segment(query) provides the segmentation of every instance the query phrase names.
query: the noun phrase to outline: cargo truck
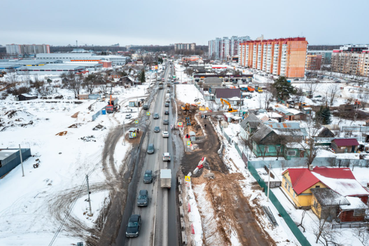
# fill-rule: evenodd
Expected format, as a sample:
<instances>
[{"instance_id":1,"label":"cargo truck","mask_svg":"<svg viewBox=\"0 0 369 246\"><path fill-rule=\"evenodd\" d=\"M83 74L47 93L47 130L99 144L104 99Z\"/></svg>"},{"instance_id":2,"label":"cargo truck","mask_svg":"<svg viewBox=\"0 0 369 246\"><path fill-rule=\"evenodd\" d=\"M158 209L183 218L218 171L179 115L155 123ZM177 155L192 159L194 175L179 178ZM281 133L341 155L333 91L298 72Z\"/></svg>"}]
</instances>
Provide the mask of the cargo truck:
<instances>
[{"instance_id":1,"label":"cargo truck","mask_svg":"<svg viewBox=\"0 0 369 246\"><path fill-rule=\"evenodd\" d=\"M161 188L166 188L170 189L171 187L171 170L169 169L161 169L160 172L160 176Z\"/></svg>"}]
</instances>

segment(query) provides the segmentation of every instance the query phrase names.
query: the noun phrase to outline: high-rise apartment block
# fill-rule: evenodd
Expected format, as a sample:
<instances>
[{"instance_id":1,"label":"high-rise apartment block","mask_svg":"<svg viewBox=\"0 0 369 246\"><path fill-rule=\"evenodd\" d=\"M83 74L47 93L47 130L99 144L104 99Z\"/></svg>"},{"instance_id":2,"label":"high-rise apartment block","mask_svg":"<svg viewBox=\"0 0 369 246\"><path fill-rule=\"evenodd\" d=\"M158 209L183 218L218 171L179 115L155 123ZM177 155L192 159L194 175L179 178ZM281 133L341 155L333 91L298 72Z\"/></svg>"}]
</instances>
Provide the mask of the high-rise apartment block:
<instances>
[{"instance_id":1,"label":"high-rise apartment block","mask_svg":"<svg viewBox=\"0 0 369 246\"><path fill-rule=\"evenodd\" d=\"M331 62L332 62L331 67L333 72L336 72L348 74L364 76L369 76L369 45L344 45L338 49L333 51Z\"/></svg>"},{"instance_id":2,"label":"high-rise apartment block","mask_svg":"<svg viewBox=\"0 0 369 246\"><path fill-rule=\"evenodd\" d=\"M322 62L322 55L307 55L306 62L306 69L309 70L320 70Z\"/></svg>"},{"instance_id":3,"label":"high-rise apartment block","mask_svg":"<svg viewBox=\"0 0 369 246\"><path fill-rule=\"evenodd\" d=\"M29 45L27 44L7 44L6 46L6 50L7 54L12 55L25 55L43 53L50 53L50 45L42 44L38 45L34 44Z\"/></svg>"},{"instance_id":4,"label":"high-rise apartment block","mask_svg":"<svg viewBox=\"0 0 369 246\"><path fill-rule=\"evenodd\" d=\"M240 48L240 44L251 39L250 38L249 36L238 37L236 36L232 36L231 38L225 37L221 38L217 38L214 40L210 40L208 43L209 54L209 58L214 59L219 59L224 60L239 56Z\"/></svg>"},{"instance_id":5,"label":"high-rise apartment block","mask_svg":"<svg viewBox=\"0 0 369 246\"><path fill-rule=\"evenodd\" d=\"M195 51L196 47L196 43L178 43L174 44L175 51L180 50L188 50Z\"/></svg>"},{"instance_id":6,"label":"high-rise apartment block","mask_svg":"<svg viewBox=\"0 0 369 246\"><path fill-rule=\"evenodd\" d=\"M304 37L298 37L296 38L275 39L265 40L258 40L248 41L241 44L241 49L239 59L239 63L243 66L258 69L270 74L288 77L289 78L299 78L304 77L307 47L308 43Z\"/></svg>"}]
</instances>

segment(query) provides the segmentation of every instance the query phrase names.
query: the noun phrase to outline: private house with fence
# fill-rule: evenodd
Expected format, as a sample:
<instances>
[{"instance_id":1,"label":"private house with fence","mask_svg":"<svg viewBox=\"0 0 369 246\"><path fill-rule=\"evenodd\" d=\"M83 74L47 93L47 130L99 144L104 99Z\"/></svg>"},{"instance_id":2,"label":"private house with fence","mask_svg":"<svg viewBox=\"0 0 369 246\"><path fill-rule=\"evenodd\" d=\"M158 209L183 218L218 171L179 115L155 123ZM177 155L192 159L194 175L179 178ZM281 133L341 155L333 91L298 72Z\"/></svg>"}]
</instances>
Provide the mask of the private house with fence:
<instances>
[{"instance_id":1,"label":"private house with fence","mask_svg":"<svg viewBox=\"0 0 369 246\"><path fill-rule=\"evenodd\" d=\"M256 157L282 157L288 160L295 158L307 157L309 153L309 147L304 140L307 135L306 129L300 127L300 124L297 122L285 122L281 123L268 121L263 124L259 125L257 130L252 134L251 138L252 146L252 150Z\"/></svg>"},{"instance_id":2,"label":"private house with fence","mask_svg":"<svg viewBox=\"0 0 369 246\"><path fill-rule=\"evenodd\" d=\"M369 192L357 181L349 168L310 167L311 168L290 168L283 172L282 185L282 189L292 202L296 208L311 209L319 218L331 220L334 219L341 222L358 221L363 221L365 213L368 208L368 200Z\"/></svg>"},{"instance_id":3,"label":"private house with fence","mask_svg":"<svg viewBox=\"0 0 369 246\"><path fill-rule=\"evenodd\" d=\"M240 126L241 126L240 131L240 137L244 139L244 140L248 140L250 135L254 133L257 129L257 127L261 124L263 124L261 120L258 118L257 118L255 114L250 114L248 117L241 121Z\"/></svg>"}]
</instances>

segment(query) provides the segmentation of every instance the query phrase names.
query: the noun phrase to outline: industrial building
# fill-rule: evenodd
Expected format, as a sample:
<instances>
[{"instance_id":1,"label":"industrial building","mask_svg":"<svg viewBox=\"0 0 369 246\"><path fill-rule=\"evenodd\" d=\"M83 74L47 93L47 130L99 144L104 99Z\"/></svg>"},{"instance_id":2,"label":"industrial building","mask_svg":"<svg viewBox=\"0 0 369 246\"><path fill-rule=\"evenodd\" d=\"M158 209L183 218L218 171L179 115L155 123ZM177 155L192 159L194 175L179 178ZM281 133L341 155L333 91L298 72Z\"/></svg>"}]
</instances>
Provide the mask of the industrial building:
<instances>
[{"instance_id":1,"label":"industrial building","mask_svg":"<svg viewBox=\"0 0 369 246\"><path fill-rule=\"evenodd\" d=\"M241 66L258 69L269 74L284 76L290 78L302 78L305 74L305 67L307 48L308 43L304 37L298 37L296 38L275 39L265 40L258 40L248 41L240 44L241 48L239 58L239 62Z\"/></svg>"},{"instance_id":2,"label":"industrial building","mask_svg":"<svg viewBox=\"0 0 369 246\"><path fill-rule=\"evenodd\" d=\"M128 62L128 57L116 55L97 55L93 53L49 53L51 54L45 53L41 53L43 54L37 54L36 57L37 60L60 60L64 62L68 61L69 62L96 62L105 61L112 62L112 65L124 65Z\"/></svg>"},{"instance_id":3,"label":"industrial building","mask_svg":"<svg viewBox=\"0 0 369 246\"><path fill-rule=\"evenodd\" d=\"M20 152L18 148L8 148L6 149L0 149L0 177L1 177L8 173L13 169L18 166L21 162L20 156ZM21 148L22 157L23 162L25 160L31 156L31 150L28 148L24 148L22 150Z\"/></svg>"},{"instance_id":4,"label":"industrial building","mask_svg":"<svg viewBox=\"0 0 369 246\"><path fill-rule=\"evenodd\" d=\"M85 66L77 65L79 64L67 64L61 63L63 64L47 64L43 66L23 66L16 69L16 71L20 73L37 74L54 74L58 75L69 72L78 73L84 72L86 70Z\"/></svg>"},{"instance_id":5,"label":"industrial building","mask_svg":"<svg viewBox=\"0 0 369 246\"><path fill-rule=\"evenodd\" d=\"M175 51L182 50L188 50L195 51L196 47L196 43L177 43L173 45L175 46L174 47Z\"/></svg>"},{"instance_id":6,"label":"industrial building","mask_svg":"<svg viewBox=\"0 0 369 246\"><path fill-rule=\"evenodd\" d=\"M32 45L24 44L7 44L6 47L6 53L10 55L26 55L42 53L50 53L50 45L42 44L30 44Z\"/></svg>"},{"instance_id":7,"label":"industrial building","mask_svg":"<svg viewBox=\"0 0 369 246\"><path fill-rule=\"evenodd\" d=\"M331 67L333 72L337 72L347 74L365 76L369 76L369 45L352 45L348 44L350 45L345 45L340 47L340 49L333 50Z\"/></svg>"}]
</instances>

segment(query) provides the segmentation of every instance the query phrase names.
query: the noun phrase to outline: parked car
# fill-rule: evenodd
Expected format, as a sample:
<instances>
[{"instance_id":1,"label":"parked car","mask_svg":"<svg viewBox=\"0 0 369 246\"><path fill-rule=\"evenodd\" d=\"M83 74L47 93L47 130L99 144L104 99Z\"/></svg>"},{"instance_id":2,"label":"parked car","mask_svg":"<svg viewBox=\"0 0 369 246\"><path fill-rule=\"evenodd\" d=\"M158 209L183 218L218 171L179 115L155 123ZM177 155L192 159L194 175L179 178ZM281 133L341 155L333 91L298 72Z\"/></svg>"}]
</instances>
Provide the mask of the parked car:
<instances>
[{"instance_id":1,"label":"parked car","mask_svg":"<svg viewBox=\"0 0 369 246\"><path fill-rule=\"evenodd\" d=\"M169 107L169 103L165 103L165 107Z\"/></svg>"},{"instance_id":2,"label":"parked car","mask_svg":"<svg viewBox=\"0 0 369 246\"><path fill-rule=\"evenodd\" d=\"M131 114L127 114L125 117L125 119L131 119L132 117L132 115Z\"/></svg>"},{"instance_id":3,"label":"parked car","mask_svg":"<svg viewBox=\"0 0 369 246\"><path fill-rule=\"evenodd\" d=\"M169 125L169 120L168 119L164 119L163 121L163 125Z\"/></svg>"},{"instance_id":4,"label":"parked car","mask_svg":"<svg viewBox=\"0 0 369 246\"><path fill-rule=\"evenodd\" d=\"M148 195L148 191L146 190L140 190L138 195L137 202L137 206L148 206L149 200Z\"/></svg>"},{"instance_id":5,"label":"parked car","mask_svg":"<svg viewBox=\"0 0 369 246\"><path fill-rule=\"evenodd\" d=\"M166 153L163 153L163 161L170 161L171 159L170 154L168 152L164 152Z\"/></svg>"},{"instance_id":6,"label":"parked car","mask_svg":"<svg viewBox=\"0 0 369 246\"><path fill-rule=\"evenodd\" d=\"M168 138L169 136L169 132L167 131L163 131L162 134L163 138Z\"/></svg>"},{"instance_id":7,"label":"parked car","mask_svg":"<svg viewBox=\"0 0 369 246\"><path fill-rule=\"evenodd\" d=\"M158 126L157 125L154 129L155 134L156 133L159 133L160 131L160 127Z\"/></svg>"},{"instance_id":8,"label":"parked car","mask_svg":"<svg viewBox=\"0 0 369 246\"><path fill-rule=\"evenodd\" d=\"M153 154L155 151L154 144L149 144L147 149L147 153L149 154Z\"/></svg>"},{"instance_id":9,"label":"parked car","mask_svg":"<svg viewBox=\"0 0 369 246\"><path fill-rule=\"evenodd\" d=\"M164 113L165 115L169 115L169 111L167 109Z\"/></svg>"},{"instance_id":10,"label":"parked car","mask_svg":"<svg viewBox=\"0 0 369 246\"><path fill-rule=\"evenodd\" d=\"M153 179L152 172L152 170L146 170L144 175L143 182L146 184L152 183Z\"/></svg>"},{"instance_id":11,"label":"parked car","mask_svg":"<svg viewBox=\"0 0 369 246\"><path fill-rule=\"evenodd\" d=\"M138 237L139 235L141 224L141 216L136 214L134 214L130 216L126 230L126 237L130 238L131 237Z\"/></svg>"},{"instance_id":12,"label":"parked car","mask_svg":"<svg viewBox=\"0 0 369 246\"><path fill-rule=\"evenodd\" d=\"M159 114L158 113L154 113L153 119L159 119Z\"/></svg>"}]
</instances>

